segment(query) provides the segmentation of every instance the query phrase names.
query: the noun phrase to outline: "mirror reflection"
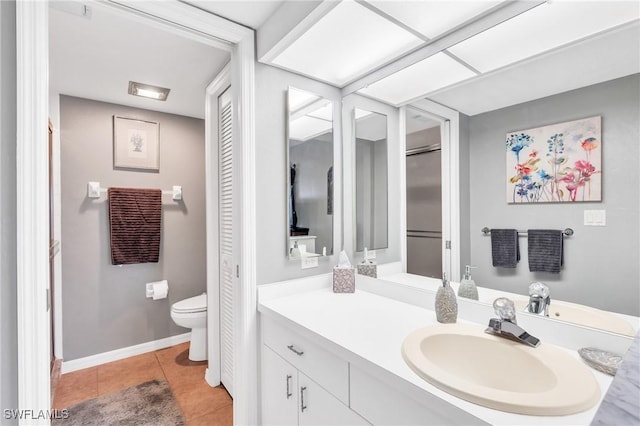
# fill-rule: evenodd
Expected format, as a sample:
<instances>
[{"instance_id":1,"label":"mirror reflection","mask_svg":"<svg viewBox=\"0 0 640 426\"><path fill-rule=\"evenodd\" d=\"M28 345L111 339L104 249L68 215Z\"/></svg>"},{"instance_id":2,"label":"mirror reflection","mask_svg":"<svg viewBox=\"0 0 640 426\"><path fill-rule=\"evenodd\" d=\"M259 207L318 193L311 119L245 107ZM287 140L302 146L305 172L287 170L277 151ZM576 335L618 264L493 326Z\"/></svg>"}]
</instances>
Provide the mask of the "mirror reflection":
<instances>
[{"instance_id":1,"label":"mirror reflection","mask_svg":"<svg viewBox=\"0 0 640 426\"><path fill-rule=\"evenodd\" d=\"M461 269L467 264L478 266L472 274L479 288L481 302L490 303L494 298L493 291L512 296L522 313L531 301L530 284L541 281L550 289L550 304L535 314L622 334L633 335L638 326L640 312L638 278L638 202L637 191L630 195L620 190L630 178L629 172L637 161L637 141L639 125L637 89L640 84L640 74L634 74L500 108L477 112L465 117L467 134L461 141L460 186L461 218L469 227L461 233ZM601 136L582 135L571 127L566 131L563 145L553 145L559 137L540 138L542 149L519 150L518 144L509 145L509 135L529 129L535 130L549 126L566 125L598 116L602 124ZM547 190L551 185L565 192L572 190L581 195L569 201L542 204L535 200L514 204L505 198L505 187L512 179L523 179L522 191ZM511 267L496 266L492 251L491 233L481 232L484 228L520 230L516 239L520 254ZM561 232L568 227L576 231L556 242L553 251L543 259L553 265L553 271L532 267L533 259L539 258L540 243L531 242L528 230ZM572 181L574 170L588 164L596 148L602 150L602 157L609 160L596 170L602 181L602 200L594 203L582 195L594 181L585 173ZM470 93L486 82L471 82L451 90L450 104ZM563 164L554 178L544 173L556 153ZM520 156L516 171L509 161L517 150ZM499 81L494 81L489 88L497 93L503 90ZM548 187L536 186L538 176L549 180ZM586 100L595 97L599 99L598 106L590 105Z\"/></svg>"},{"instance_id":2,"label":"mirror reflection","mask_svg":"<svg viewBox=\"0 0 640 426\"><path fill-rule=\"evenodd\" d=\"M441 159L441 135L440 122L413 108L407 108L406 121L406 205L407 227L407 272L435 278L442 277L443 270L442 241L442 192Z\"/></svg>"},{"instance_id":3,"label":"mirror reflection","mask_svg":"<svg viewBox=\"0 0 640 426\"><path fill-rule=\"evenodd\" d=\"M334 149L333 126L333 103L320 96L294 88L288 88L288 140L287 146L289 167L287 187L288 195L288 224L289 232L287 236L289 257L293 259L304 257L328 255L333 254L333 157Z\"/></svg>"},{"instance_id":4,"label":"mirror reflection","mask_svg":"<svg viewBox=\"0 0 640 426\"><path fill-rule=\"evenodd\" d=\"M388 214L387 195L388 191L387 160L387 116L382 114L355 108L355 131L356 141L355 170L356 174L355 185L356 237L356 251L361 251L365 249L380 249L388 247Z\"/></svg>"}]
</instances>

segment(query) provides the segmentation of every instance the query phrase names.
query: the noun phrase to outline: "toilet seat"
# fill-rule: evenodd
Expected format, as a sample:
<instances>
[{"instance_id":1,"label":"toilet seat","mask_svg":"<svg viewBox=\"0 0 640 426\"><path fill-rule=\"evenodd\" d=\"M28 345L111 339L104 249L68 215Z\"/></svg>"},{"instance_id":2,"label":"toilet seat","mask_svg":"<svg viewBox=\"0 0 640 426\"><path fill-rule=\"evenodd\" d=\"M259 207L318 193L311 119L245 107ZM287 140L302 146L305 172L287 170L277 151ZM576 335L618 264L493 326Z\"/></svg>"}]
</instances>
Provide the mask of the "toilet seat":
<instances>
[{"instance_id":1,"label":"toilet seat","mask_svg":"<svg viewBox=\"0 0 640 426\"><path fill-rule=\"evenodd\" d=\"M189 313L195 313L206 312L207 308L206 293L193 297L182 300L173 304L171 310L172 312L184 314Z\"/></svg>"}]
</instances>

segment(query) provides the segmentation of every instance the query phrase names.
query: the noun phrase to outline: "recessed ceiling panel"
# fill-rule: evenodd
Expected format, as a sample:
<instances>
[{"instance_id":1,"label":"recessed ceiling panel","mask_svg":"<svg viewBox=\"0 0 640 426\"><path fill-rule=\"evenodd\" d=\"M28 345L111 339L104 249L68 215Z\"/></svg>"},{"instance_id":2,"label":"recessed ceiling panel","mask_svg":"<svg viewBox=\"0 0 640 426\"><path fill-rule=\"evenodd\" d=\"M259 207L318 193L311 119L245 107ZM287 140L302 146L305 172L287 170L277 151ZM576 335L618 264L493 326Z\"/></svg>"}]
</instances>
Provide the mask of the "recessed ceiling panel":
<instances>
[{"instance_id":1,"label":"recessed ceiling panel","mask_svg":"<svg viewBox=\"0 0 640 426\"><path fill-rule=\"evenodd\" d=\"M640 4L636 1L608 1L602 2L586 1L582 2L557 0L536 7L456 45L448 50L482 72L488 72L614 27L638 19L640 15ZM594 56L593 61L600 60Z\"/></svg>"},{"instance_id":2,"label":"recessed ceiling panel","mask_svg":"<svg viewBox=\"0 0 640 426\"><path fill-rule=\"evenodd\" d=\"M346 0L336 6L300 37L290 45L272 61L276 65L325 81L340 87L376 67L386 63L421 44L422 40L403 28L389 21L354 1Z\"/></svg>"},{"instance_id":3,"label":"recessed ceiling panel","mask_svg":"<svg viewBox=\"0 0 640 426\"><path fill-rule=\"evenodd\" d=\"M393 104L398 105L439 89L475 76L475 73L450 57L443 53L438 53L385 78L357 92Z\"/></svg>"},{"instance_id":4,"label":"recessed ceiling panel","mask_svg":"<svg viewBox=\"0 0 640 426\"><path fill-rule=\"evenodd\" d=\"M375 0L368 3L429 38L434 38L486 11L497 5L501 1L453 1L449 0L425 1L385 1Z\"/></svg>"}]
</instances>

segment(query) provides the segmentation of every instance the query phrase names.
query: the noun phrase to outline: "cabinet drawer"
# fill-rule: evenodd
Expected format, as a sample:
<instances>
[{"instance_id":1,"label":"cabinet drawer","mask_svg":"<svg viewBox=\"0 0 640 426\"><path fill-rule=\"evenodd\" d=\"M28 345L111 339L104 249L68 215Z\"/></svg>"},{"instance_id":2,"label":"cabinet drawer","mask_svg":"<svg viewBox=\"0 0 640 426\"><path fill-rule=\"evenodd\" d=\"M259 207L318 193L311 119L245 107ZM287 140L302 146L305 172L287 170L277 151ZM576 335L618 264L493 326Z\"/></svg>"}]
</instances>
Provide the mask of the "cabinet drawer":
<instances>
[{"instance_id":1,"label":"cabinet drawer","mask_svg":"<svg viewBox=\"0 0 640 426\"><path fill-rule=\"evenodd\" d=\"M263 343L274 351L345 404L349 406L349 363L297 333L279 325L263 316L261 324L262 328Z\"/></svg>"}]
</instances>

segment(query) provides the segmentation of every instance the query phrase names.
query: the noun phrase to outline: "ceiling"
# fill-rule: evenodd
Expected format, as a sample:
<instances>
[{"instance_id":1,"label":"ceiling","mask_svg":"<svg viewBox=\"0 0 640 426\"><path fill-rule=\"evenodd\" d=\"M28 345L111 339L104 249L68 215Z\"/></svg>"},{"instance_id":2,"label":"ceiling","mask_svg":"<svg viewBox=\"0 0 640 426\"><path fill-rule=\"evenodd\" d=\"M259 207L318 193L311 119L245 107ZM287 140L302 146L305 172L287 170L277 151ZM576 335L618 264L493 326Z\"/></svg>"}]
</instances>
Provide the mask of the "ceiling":
<instances>
[{"instance_id":1,"label":"ceiling","mask_svg":"<svg viewBox=\"0 0 640 426\"><path fill-rule=\"evenodd\" d=\"M205 89L230 58L230 54L226 51L169 33L158 28L145 25L139 21L127 19L96 3L92 3L88 14L83 14L83 4L76 2L52 2L49 15L50 49L50 89L56 93L204 119ZM172 89L166 102L128 95L129 80Z\"/></svg>"},{"instance_id":2,"label":"ceiling","mask_svg":"<svg viewBox=\"0 0 640 426\"><path fill-rule=\"evenodd\" d=\"M355 92L396 106L406 105L420 99L429 99L469 115L476 114L640 72L640 1L573 1L569 0L537 1L410 1L344 0L340 2L322 2L323 12L295 27L296 38L286 39L263 56L267 63L340 87L345 95ZM271 16L270 20L285 18L281 9Z\"/></svg>"},{"instance_id":3,"label":"ceiling","mask_svg":"<svg viewBox=\"0 0 640 426\"><path fill-rule=\"evenodd\" d=\"M327 10L314 19L304 19L297 24L307 26L288 41L267 63L340 87L345 95L355 92L396 106L406 105L421 99L429 99L469 115L473 115L640 72L640 1L574 1L566 0L514 2L506 1L425 0L419 1L329 0L319 3ZM50 13L50 86L54 92L200 118L204 117L204 89L229 59L229 53L217 47L170 34L160 29L123 18L97 2L90 3L90 14L82 14L82 2L52 2ZM294 1L223 1L187 0L194 6L258 30L268 21L283 23L284 6ZM171 88L168 101L162 102L127 95L129 80ZM527 12L511 12L514 5Z\"/></svg>"}]
</instances>

